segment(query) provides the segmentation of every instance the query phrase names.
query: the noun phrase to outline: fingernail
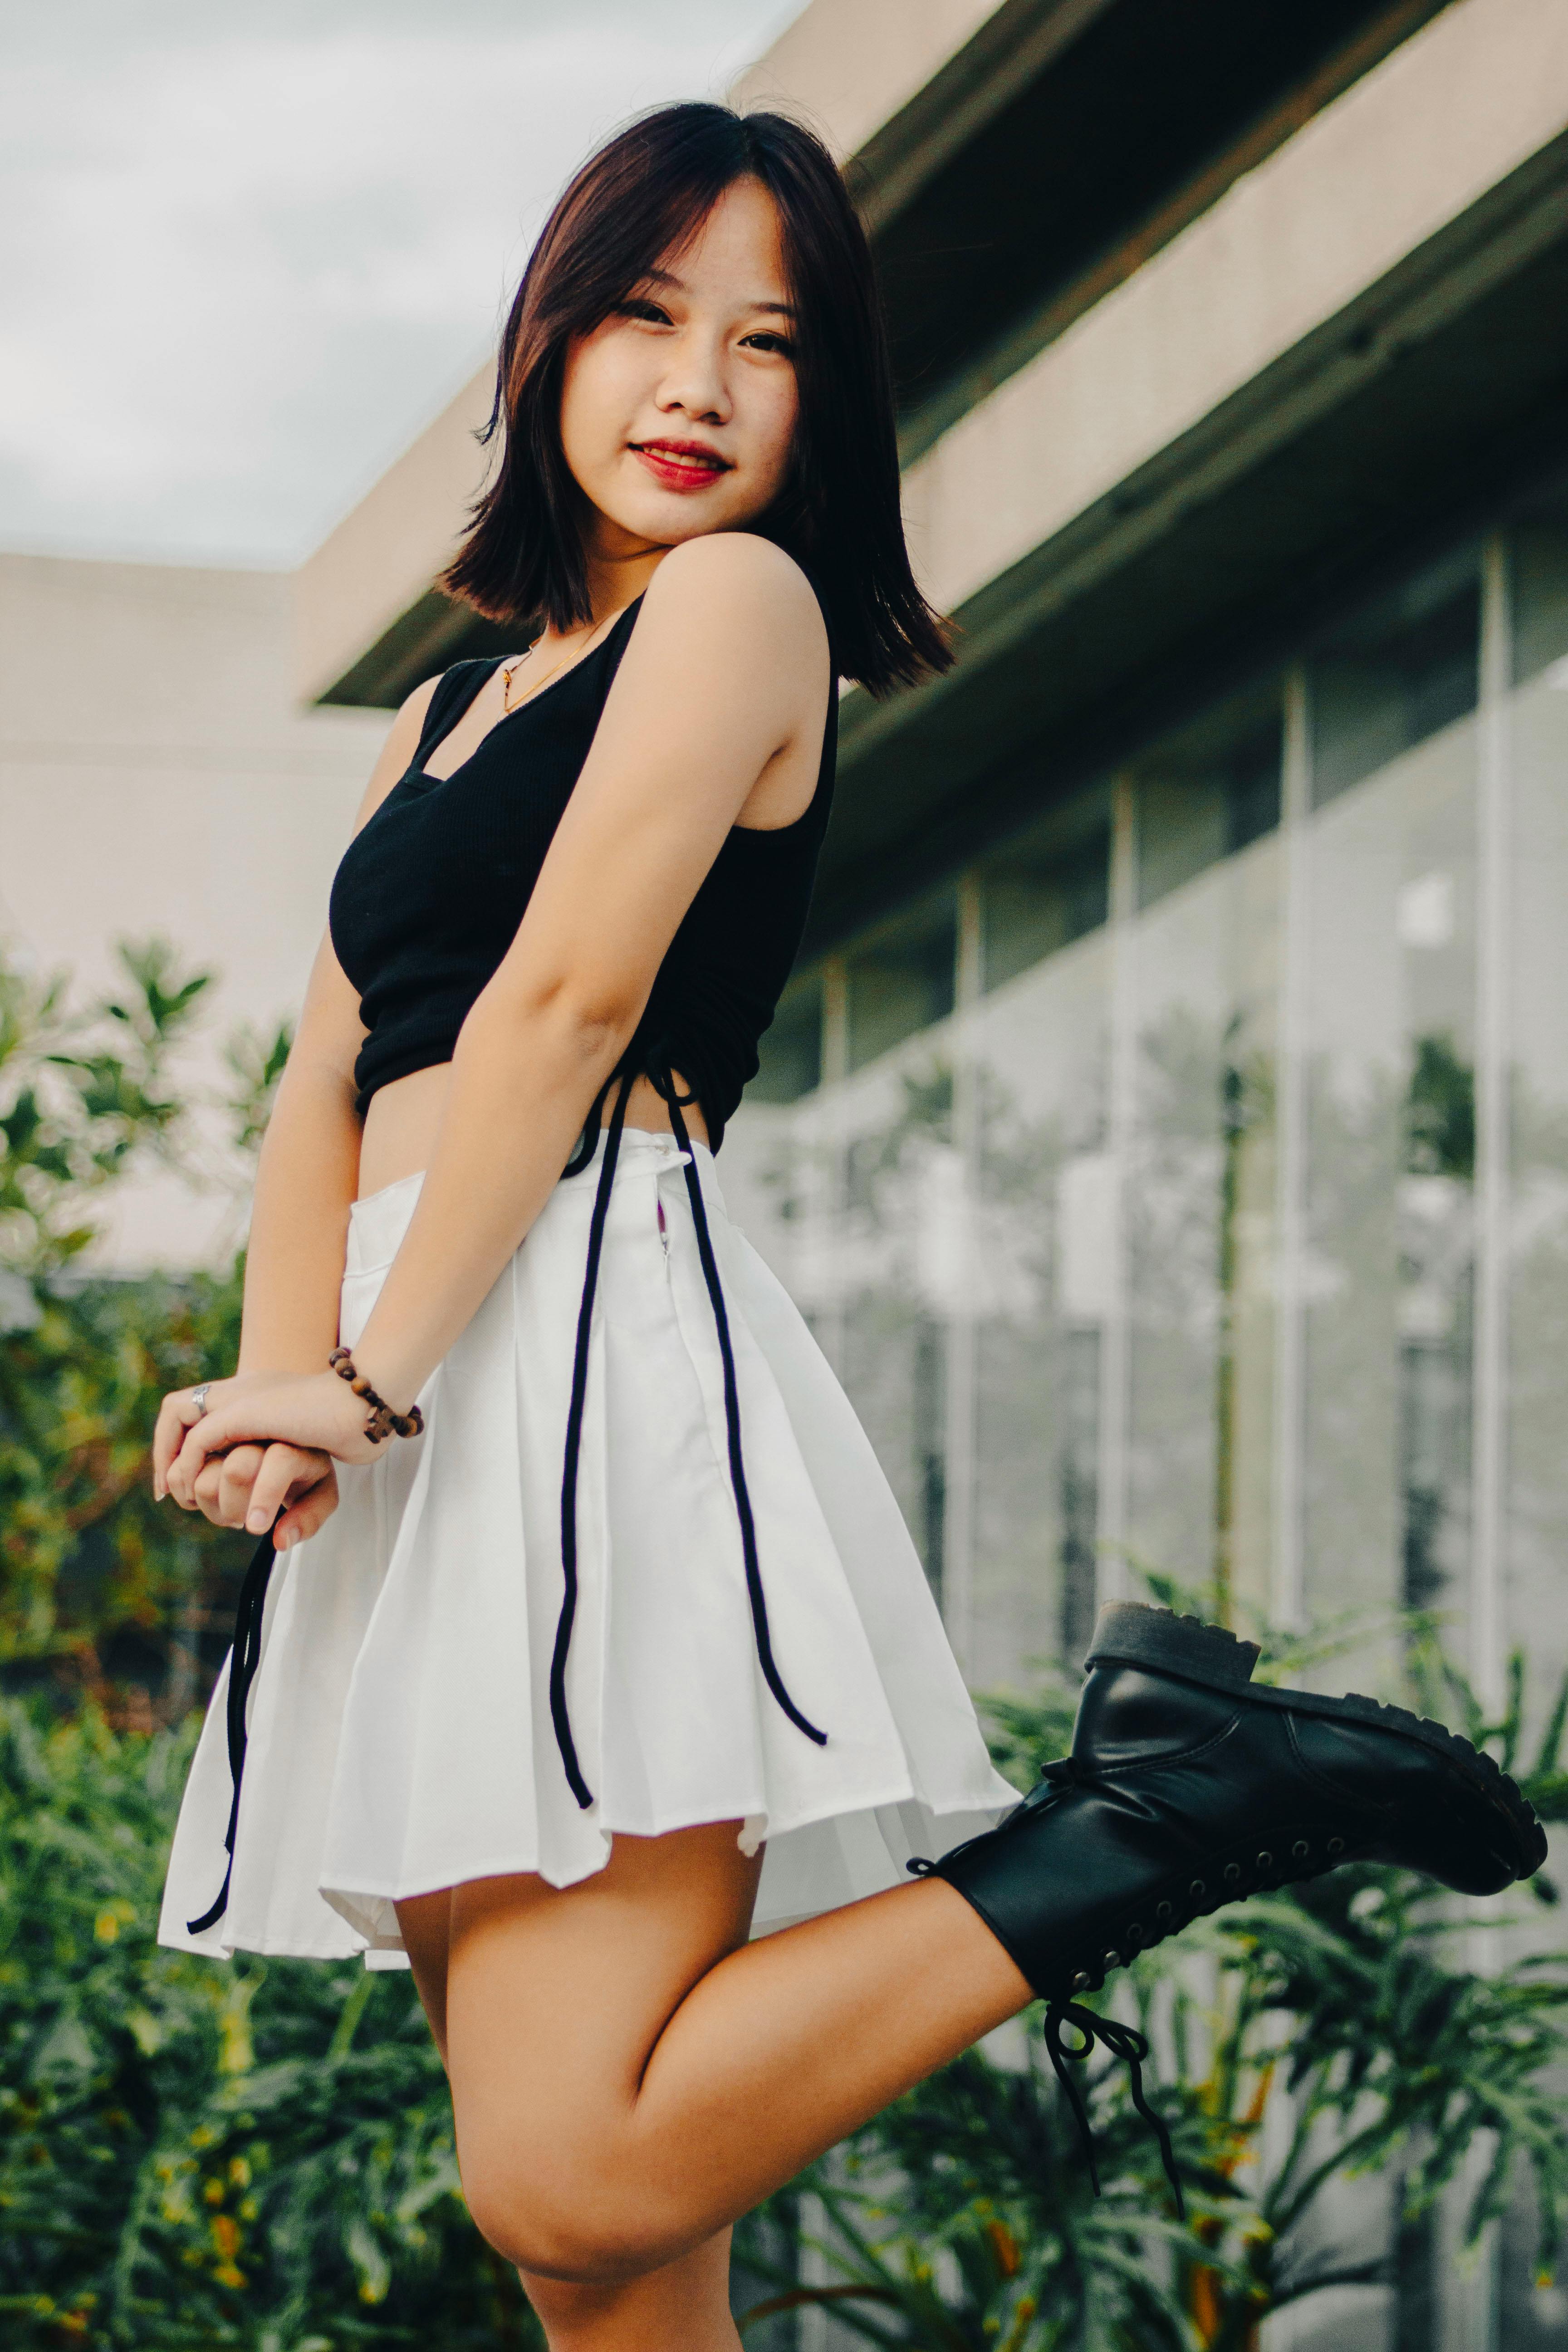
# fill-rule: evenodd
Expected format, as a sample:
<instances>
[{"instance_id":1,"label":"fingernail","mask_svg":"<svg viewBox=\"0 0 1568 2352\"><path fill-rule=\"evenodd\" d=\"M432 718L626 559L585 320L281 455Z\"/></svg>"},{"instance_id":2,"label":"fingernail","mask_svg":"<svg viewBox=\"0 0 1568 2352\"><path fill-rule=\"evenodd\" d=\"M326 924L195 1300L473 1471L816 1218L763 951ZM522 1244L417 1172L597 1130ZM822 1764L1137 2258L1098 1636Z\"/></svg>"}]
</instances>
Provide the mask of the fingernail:
<instances>
[{"instance_id":1,"label":"fingernail","mask_svg":"<svg viewBox=\"0 0 1568 2352\"><path fill-rule=\"evenodd\" d=\"M268 1515L264 1511L253 1510L248 1515L247 1524L250 1530L259 1533L265 1531L268 1524Z\"/></svg>"},{"instance_id":2,"label":"fingernail","mask_svg":"<svg viewBox=\"0 0 1568 2352\"><path fill-rule=\"evenodd\" d=\"M279 1539L279 1550L285 1551L292 1547L298 1539L298 1531L292 1528L288 1528L283 1531Z\"/></svg>"}]
</instances>

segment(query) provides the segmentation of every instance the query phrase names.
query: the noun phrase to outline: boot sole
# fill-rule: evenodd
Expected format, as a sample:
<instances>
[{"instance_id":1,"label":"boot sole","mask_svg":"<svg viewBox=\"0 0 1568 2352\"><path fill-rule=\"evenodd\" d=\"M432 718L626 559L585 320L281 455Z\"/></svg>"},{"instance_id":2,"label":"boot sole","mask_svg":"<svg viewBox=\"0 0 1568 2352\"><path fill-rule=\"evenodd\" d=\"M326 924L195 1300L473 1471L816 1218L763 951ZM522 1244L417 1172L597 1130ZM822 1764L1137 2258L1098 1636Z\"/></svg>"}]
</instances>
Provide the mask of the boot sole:
<instances>
[{"instance_id":1,"label":"boot sole","mask_svg":"<svg viewBox=\"0 0 1568 2352\"><path fill-rule=\"evenodd\" d=\"M1205 1622L1148 1604L1119 1602L1102 1609L1085 1668L1101 1660L1131 1664L1244 1698L1249 1704L1324 1718L1363 1724L1414 1742L1439 1757L1479 1791L1508 1822L1519 1861L1517 1878L1532 1876L1547 1858L1546 1832L1521 1791L1494 1759L1447 1727L1358 1693L1337 1696L1251 1684L1250 1678L1260 1647Z\"/></svg>"}]
</instances>

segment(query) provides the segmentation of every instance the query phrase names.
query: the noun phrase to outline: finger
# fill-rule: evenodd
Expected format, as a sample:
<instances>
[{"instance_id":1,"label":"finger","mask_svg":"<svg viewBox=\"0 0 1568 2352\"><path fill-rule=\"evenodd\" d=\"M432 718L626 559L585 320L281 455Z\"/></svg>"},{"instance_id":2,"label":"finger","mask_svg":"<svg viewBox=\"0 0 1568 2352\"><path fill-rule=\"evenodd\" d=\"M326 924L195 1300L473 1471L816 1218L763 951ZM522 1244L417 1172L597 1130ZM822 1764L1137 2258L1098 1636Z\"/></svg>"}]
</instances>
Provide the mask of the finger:
<instances>
[{"instance_id":1,"label":"finger","mask_svg":"<svg viewBox=\"0 0 1568 2352\"><path fill-rule=\"evenodd\" d=\"M195 1508L195 1484L204 1465L210 1456L222 1454L229 1446L252 1433L242 1429L226 1430L222 1425L225 1416L210 1413L184 1425L184 1433L164 1474L165 1489L184 1508Z\"/></svg>"},{"instance_id":2,"label":"finger","mask_svg":"<svg viewBox=\"0 0 1568 2352\"><path fill-rule=\"evenodd\" d=\"M256 1444L237 1445L222 1457L218 1465L219 1496L224 1524L239 1527L245 1521L255 1481L265 1457L263 1448ZM214 1466L210 1461L201 1477L210 1475Z\"/></svg>"},{"instance_id":3,"label":"finger","mask_svg":"<svg viewBox=\"0 0 1568 2352\"><path fill-rule=\"evenodd\" d=\"M153 1498L161 1501L168 1490L167 1475L170 1465L181 1449L186 1432L194 1421L200 1417L195 1410L193 1390L172 1391L162 1401L155 1426L153 1449Z\"/></svg>"},{"instance_id":4,"label":"finger","mask_svg":"<svg viewBox=\"0 0 1568 2352\"><path fill-rule=\"evenodd\" d=\"M184 1437L165 1475L168 1491L189 1508L193 1506L195 1483L205 1461L246 1444L265 1444L268 1433L258 1428L254 1407L247 1414L243 1402L213 1409L186 1425Z\"/></svg>"},{"instance_id":5,"label":"finger","mask_svg":"<svg viewBox=\"0 0 1568 2352\"><path fill-rule=\"evenodd\" d=\"M280 1444L268 1446L263 1457L252 1489L245 1521L249 1531L259 1534L270 1527L300 1477L301 1464L300 1454L291 1446Z\"/></svg>"},{"instance_id":6,"label":"finger","mask_svg":"<svg viewBox=\"0 0 1568 2352\"><path fill-rule=\"evenodd\" d=\"M275 1544L280 1551L318 1533L335 1509L339 1500L335 1469L330 1465L324 1476L293 1501L279 1522L275 1534Z\"/></svg>"},{"instance_id":7,"label":"finger","mask_svg":"<svg viewBox=\"0 0 1568 2352\"><path fill-rule=\"evenodd\" d=\"M192 1495L196 1507L210 1522L216 1525L225 1525L220 1496L223 1459L216 1457L205 1464L193 1485Z\"/></svg>"}]
</instances>

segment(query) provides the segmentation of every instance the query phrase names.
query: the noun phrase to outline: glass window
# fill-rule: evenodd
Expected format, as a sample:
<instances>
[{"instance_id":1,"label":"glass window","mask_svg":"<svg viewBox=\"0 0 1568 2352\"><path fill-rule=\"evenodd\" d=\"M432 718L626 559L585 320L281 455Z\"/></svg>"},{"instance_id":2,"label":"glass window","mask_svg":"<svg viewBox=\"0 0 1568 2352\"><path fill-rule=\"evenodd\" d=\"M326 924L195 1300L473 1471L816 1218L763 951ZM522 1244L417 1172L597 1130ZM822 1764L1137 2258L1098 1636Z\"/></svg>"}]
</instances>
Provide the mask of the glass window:
<instances>
[{"instance_id":1,"label":"glass window","mask_svg":"<svg viewBox=\"0 0 1568 2352\"><path fill-rule=\"evenodd\" d=\"M1279 686L1273 679L1218 705L1163 740L1135 766L1139 906L1145 908L1276 827L1280 813L1282 724Z\"/></svg>"},{"instance_id":2,"label":"glass window","mask_svg":"<svg viewBox=\"0 0 1568 2352\"><path fill-rule=\"evenodd\" d=\"M1035 1659L1082 1660L1093 1626L1099 1571L1101 1337L1113 1299L1116 1177L1106 1146L1107 1055L1112 965L1110 930L1100 926L982 1002L969 1025L975 1127L971 1241L962 1269L963 1302L972 1318L973 1494L969 1529L972 1601L966 1633L970 1675L982 1688L1026 1685Z\"/></svg>"},{"instance_id":3,"label":"glass window","mask_svg":"<svg viewBox=\"0 0 1568 2352\"><path fill-rule=\"evenodd\" d=\"M1564 1365L1568 1360L1568 499L1557 498L1522 520L1510 547L1516 676L1507 735L1511 764L1508 897L1510 966L1509 1051L1510 1198L1509 1210L1507 1632L1527 1652L1531 1699L1546 1705L1564 1660L1563 1560L1568 1558L1568 1454L1563 1443Z\"/></svg>"},{"instance_id":4,"label":"glass window","mask_svg":"<svg viewBox=\"0 0 1568 2352\"><path fill-rule=\"evenodd\" d=\"M1319 807L1473 710L1478 695L1479 601L1478 562L1471 549L1431 570L1366 608L1321 648L1310 667L1313 802Z\"/></svg>"},{"instance_id":5,"label":"glass window","mask_svg":"<svg viewBox=\"0 0 1568 2352\"><path fill-rule=\"evenodd\" d=\"M1059 810L994 855L982 869L983 987L993 990L1104 923L1109 910L1110 816L1108 787L1103 786Z\"/></svg>"},{"instance_id":6,"label":"glass window","mask_svg":"<svg viewBox=\"0 0 1568 2352\"><path fill-rule=\"evenodd\" d=\"M1468 554L1361 615L1312 670L1315 813L1301 839L1310 971L1306 1038L1307 1119L1302 1538L1307 1603L1318 1614L1409 1602L1463 1609L1468 1596L1474 1116L1477 581Z\"/></svg>"},{"instance_id":7,"label":"glass window","mask_svg":"<svg viewBox=\"0 0 1568 2352\"><path fill-rule=\"evenodd\" d=\"M820 975L812 975L790 987L782 1000L773 1021L759 1043L759 1071L747 1090L748 1099L776 1104L793 1102L819 1085L822 1072L823 988Z\"/></svg>"},{"instance_id":8,"label":"glass window","mask_svg":"<svg viewBox=\"0 0 1568 2352\"><path fill-rule=\"evenodd\" d=\"M857 1070L907 1037L945 1017L953 1009L957 950L955 902L950 894L907 913L851 952L847 961L848 1067Z\"/></svg>"}]
</instances>

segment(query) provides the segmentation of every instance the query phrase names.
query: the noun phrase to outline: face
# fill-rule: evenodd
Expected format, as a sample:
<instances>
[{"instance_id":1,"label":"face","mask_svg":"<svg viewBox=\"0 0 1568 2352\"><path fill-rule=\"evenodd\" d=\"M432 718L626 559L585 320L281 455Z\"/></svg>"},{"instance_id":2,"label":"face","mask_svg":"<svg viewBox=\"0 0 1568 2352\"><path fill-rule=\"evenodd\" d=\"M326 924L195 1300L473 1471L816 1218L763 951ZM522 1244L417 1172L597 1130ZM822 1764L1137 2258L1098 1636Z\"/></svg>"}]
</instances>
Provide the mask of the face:
<instances>
[{"instance_id":1,"label":"face","mask_svg":"<svg viewBox=\"0 0 1568 2352\"><path fill-rule=\"evenodd\" d=\"M777 214L761 184L743 178L725 191L694 240L636 287L607 320L568 350L562 402L562 438L568 467L592 509L589 551L608 559L668 547L716 530L744 528L771 506L785 478L797 412L794 336Z\"/></svg>"}]
</instances>

